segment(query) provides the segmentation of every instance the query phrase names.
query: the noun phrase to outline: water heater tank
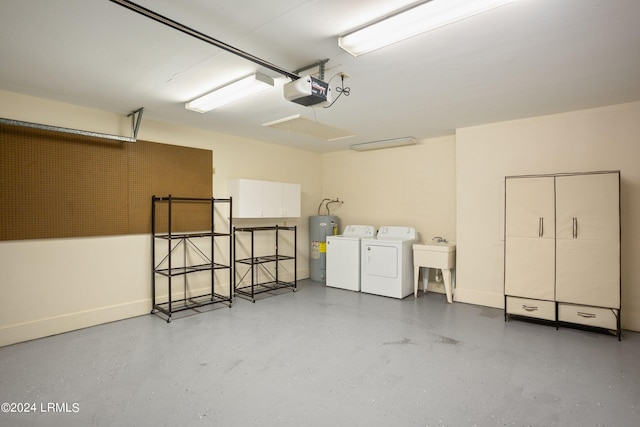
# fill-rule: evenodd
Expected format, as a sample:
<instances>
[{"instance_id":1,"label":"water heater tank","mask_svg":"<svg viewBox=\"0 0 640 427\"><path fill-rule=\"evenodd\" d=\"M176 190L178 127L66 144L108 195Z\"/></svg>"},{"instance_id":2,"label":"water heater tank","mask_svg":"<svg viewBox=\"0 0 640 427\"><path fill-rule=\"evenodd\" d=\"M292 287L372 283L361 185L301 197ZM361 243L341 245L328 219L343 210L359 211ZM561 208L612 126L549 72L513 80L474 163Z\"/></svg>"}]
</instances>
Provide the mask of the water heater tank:
<instances>
[{"instance_id":1,"label":"water heater tank","mask_svg":"<svg viewBox=\"0 0 640 427\"><path fill-rule=\"evenodd\" d=\"M310 279L314 281L326 281L326 237L332 235L337 235L339 227L339 217L331 215L326 215L322 216L312 216L309 218L310 242Z\"/></svg>"}]
</instances>

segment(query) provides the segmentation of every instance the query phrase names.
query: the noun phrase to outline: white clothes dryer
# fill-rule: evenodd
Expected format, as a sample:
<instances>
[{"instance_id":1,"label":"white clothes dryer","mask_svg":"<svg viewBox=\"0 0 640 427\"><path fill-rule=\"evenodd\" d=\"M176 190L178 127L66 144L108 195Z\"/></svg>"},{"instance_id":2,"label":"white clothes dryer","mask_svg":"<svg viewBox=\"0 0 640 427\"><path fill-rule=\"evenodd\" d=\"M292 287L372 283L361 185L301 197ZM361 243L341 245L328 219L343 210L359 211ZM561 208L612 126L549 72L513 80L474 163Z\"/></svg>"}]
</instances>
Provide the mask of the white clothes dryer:
<instances>
[{"instance_id":1,"label":"white clothes dryer","mask_svg":"<svg viewBox=\"0 0 640 427\"><path fill-rule=\"evenodd\" d=\"M417 242L417 235L414 227L386 226L379 229L376 239L361 239L361 292L401 299L413 293L412 245Z\"/></svg>"},{"instance_id":2,"label":"white clothes dryer","mask_svg":"<svg viewBox=\"0 0 640 427\"><path fill-rule=\"evenodd\" d=\"M375 227L368 225L350 225L345 227L343 235L327 236L326 241L326 286L354 291L360 291L360 263L361 239L366 238L371 239L375 237Z\"/></svg>"}]
</instances>

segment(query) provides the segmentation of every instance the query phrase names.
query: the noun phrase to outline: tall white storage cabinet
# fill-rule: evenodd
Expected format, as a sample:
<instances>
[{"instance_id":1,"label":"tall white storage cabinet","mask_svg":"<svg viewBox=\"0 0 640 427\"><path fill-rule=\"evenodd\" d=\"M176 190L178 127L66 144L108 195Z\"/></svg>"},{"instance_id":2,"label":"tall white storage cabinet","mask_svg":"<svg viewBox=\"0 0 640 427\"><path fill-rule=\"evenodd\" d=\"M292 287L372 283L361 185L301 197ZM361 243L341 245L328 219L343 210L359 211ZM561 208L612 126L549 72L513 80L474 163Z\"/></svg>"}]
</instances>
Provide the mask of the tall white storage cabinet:
<instances>
[{"instance_id":1,"label":"tall white storage cabinet","mask_svg":"<svg viewBox=\"0 0 640 427\"><path fill-rule=\"evenodd\" d=\"M614 330L620 339L620 171L574 174L561 174L538 176L514 176L505 178L505 317L517 315L558 322L565 322Z\"/></svg>"}]
</instances>

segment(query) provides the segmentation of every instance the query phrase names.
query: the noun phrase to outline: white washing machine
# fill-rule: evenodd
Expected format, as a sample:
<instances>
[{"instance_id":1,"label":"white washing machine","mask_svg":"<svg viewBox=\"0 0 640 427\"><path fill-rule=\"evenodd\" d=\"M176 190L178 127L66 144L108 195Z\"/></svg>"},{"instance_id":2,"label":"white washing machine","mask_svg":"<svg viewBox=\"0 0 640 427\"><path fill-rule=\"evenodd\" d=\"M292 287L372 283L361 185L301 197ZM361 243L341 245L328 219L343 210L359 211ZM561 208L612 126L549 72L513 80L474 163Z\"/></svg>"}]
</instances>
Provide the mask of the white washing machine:
<instances>
[{"instance_id":1,"label":"white washing machine","mask_svg":"<svg viewBox=\"0 0 640 427\"><path fill-rule=\"evenodd\" d=\"M367 225L350 225L345 227L343 234L334 236L327 236L326 241L326 286L356 291L360 291L360 261L361 239L366 238L371 239L375 237L375 230L373 226Z\"/></svg>"},{"instance_id":2,"label":"white washing machine","mask_svg":"<svg viewBox=\"0 0 640 427\"><path fill-rule=\"evenodd\" d=\"M413 293L412 245L417 242L417 235L414 227L390 226L380 227L376 239L361 239L361 292L401 299Z\"/></svg>"}]
</instances>

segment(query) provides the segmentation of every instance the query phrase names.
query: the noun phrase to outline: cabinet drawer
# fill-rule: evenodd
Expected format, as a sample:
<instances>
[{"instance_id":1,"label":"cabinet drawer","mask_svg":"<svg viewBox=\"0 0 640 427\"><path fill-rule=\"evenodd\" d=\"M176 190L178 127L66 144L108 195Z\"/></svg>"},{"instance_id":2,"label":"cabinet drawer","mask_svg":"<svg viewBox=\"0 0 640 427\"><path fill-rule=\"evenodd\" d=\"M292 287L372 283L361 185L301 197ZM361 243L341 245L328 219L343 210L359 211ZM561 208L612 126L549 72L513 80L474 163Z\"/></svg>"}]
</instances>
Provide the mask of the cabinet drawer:
<instances>
[{"instance_id":1,"label":"cabinet drawer","mask_svg":"<svg viewBox=\"0 0 640 427\"><path fill-rule=\"evenodd\" d=\"M506 310L507 314L511 314L532 317L546 320L555 321L555 302L551 301L539 300L515 297L508 296L506 302Z\"/></svg>"},{"instance_id":2,"label":"cabinet drawer","mask_svg":"<svg viewBox=\"0 0 640 427\"><path fill-rule=\"evenodd\" d=\"M589 326L604 328L615 330L617 329L617 317L620 312L616 309L596 307L559 303L558 306L558 321L573 323Z\"/></svg>"}]
</instances>

